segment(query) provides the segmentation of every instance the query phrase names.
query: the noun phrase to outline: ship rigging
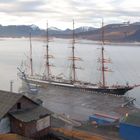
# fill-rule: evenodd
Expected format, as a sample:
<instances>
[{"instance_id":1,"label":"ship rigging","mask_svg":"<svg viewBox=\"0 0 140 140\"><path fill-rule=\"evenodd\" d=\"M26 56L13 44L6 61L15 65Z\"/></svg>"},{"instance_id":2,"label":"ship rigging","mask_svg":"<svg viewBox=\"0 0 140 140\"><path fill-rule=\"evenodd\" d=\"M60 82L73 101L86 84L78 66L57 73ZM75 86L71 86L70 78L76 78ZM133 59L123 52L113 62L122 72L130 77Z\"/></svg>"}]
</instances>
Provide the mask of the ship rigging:
<instances>
[{"instance_id":1,"label":"ship rigging","mask_svg":"<svg viewBox=\"0 0 140 140\"><path fill-rule=\"evenodd\" d=\"M106 72L110 72L111 70L107 69L109 68L105 66L105 63L109 63L110 61L110 60L105 58L104 55L104 29L103 20L102 23L102 42L101 53L101 57L98 61L101 63L101 67L100 69L102 73L102 79L99 83L101 84L94 84L85 82L81 82L76 79L76 69L78 68L76 65L76 61L81 59L75 56L75 34L74 23L74 19L73 21L73 25L72 42L72 56L68 59L72 61L72 72L71 79L68 80L64 79L60 79L54 78L51 76L50 69L50 65L49 59L54 57L49 54L49 47L48 28L48 24L47 22L46 37L46 71L41 78L36 78L33 74L32 57L32 53L31 36L30 39L30 52L31 50L30 57L31 71L31 75L26 75L26 81L30 82L31 83L37 84L41 86L45 86L45 87L50 85L67 88L74 89L78 89L78 90L82 89L82 90L95 92L112 94L119 95L123 95L128 91L134 88L136 86L123 85L107 86L105 74ZM21 79L25 81L25 74L23 78Z\"/></svg>"}]
</instances>

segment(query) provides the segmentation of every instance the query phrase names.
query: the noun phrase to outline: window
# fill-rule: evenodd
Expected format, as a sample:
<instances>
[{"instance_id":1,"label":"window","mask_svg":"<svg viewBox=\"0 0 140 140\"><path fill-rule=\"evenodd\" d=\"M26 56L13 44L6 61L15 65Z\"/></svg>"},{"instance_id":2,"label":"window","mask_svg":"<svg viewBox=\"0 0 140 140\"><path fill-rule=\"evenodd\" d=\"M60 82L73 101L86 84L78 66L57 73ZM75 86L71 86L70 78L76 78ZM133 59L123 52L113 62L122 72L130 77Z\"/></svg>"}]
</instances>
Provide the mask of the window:
<instances>
[{"instance_id":1,"label":"window","mask_svg":"<svg viewBox=\"0 0 140 140\"><path fill-rule=\"evenodd\" d=\"M17 103L17 109L21 109L21 103Z\"/></svg>"}]
</instances>

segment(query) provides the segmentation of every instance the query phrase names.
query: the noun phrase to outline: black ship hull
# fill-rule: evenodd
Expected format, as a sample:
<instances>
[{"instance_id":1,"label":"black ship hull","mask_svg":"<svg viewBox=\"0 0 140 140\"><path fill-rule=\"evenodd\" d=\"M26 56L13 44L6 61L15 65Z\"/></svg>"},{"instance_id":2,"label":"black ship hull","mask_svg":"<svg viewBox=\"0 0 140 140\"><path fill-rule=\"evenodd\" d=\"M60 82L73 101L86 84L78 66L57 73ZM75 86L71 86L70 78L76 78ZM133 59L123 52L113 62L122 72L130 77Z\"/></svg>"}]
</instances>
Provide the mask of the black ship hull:
<instances>
[{"instance_id":1,"label":"black ship hull","mask_svg":"<svg viewBox=\"0 0 140 140\"><path fill-rule=\"evenodd\" d=\"M103 93L118 95L123 95L128 91L132 89L133 89L133 87L125 86L110 87L106 87L90 86L76 85L69 83L60 82L52 81L41 80L31 79L29 77L28 82L31 83L36 84L42 86L42 87L55 86L65 88L77 90L90 91L94 93L94 92Z\"/></svg>"}]
</instances>

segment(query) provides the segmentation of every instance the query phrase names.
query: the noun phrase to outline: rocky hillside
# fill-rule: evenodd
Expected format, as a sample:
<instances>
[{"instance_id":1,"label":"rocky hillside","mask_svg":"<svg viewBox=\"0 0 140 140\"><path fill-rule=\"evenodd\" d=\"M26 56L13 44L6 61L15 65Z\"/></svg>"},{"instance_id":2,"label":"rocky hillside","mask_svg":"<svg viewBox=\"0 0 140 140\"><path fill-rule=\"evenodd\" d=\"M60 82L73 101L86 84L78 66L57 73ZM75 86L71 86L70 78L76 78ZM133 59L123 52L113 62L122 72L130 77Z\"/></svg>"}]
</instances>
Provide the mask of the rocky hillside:
<instances>
[{"instance_id":1,"label":"rocky hillside","mask_svg":"<svg viewBox=\"0 0 140 140\"><path fill-rule=\"evenodd\" d=\"M104 30L104 35L105 41L114 42L123 42L136 41L140 41L140 24L109 24L111 25L107 25L103 27L103 29L101 28L94 31L92 31L84 33L79 34L79 36L86 39L97 40L101 40L102 36L102 30Z\"/></svg>"},{"instance_id":2,"label":"rocky hillside","mask_svg":"<svg viewBox=\"0 0 140 140\"><path fill-rule=\"evenodd\" d=\"M127 42L140 41L140 23L138 22L130 24L129 23L115 24L110 24L103 27L103 29L101 28L87 27L89 26L80 27L75 29L75 35L77 38L81 38L93 40L101 40L102 32L104 30L105 41L112 42ZM31 32L33 37L41 37L45 36L46 32L45 30L41 29L35 25L28 25L30 26L24 25L14 25L4 26L0 25L0 37L28 37ZM61 38L71 38L72 36L72 30L70 29L62 30L55 27L50 27L49 30L49 36L51 36Z\"/></svg>"}]
</instances>

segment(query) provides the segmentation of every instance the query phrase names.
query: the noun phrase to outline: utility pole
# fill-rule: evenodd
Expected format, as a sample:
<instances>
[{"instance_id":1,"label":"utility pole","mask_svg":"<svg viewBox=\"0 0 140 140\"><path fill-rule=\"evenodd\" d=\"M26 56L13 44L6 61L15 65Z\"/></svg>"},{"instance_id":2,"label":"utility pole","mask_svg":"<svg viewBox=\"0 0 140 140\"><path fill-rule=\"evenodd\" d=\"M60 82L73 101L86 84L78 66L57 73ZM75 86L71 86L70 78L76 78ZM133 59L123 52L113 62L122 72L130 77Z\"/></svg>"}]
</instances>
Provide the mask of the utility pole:
<instances>
[{"instance_id":1,"label":"utility pole","mask_svg":"<svg viewBox=\"0 0 140 140\"><path fill-rule=\"evenodd\" d=\"M13 81L11 79L10 84L10 92L13 92Z\"/></svg>"}]
</instances>

